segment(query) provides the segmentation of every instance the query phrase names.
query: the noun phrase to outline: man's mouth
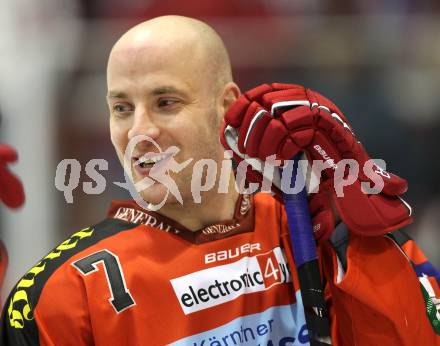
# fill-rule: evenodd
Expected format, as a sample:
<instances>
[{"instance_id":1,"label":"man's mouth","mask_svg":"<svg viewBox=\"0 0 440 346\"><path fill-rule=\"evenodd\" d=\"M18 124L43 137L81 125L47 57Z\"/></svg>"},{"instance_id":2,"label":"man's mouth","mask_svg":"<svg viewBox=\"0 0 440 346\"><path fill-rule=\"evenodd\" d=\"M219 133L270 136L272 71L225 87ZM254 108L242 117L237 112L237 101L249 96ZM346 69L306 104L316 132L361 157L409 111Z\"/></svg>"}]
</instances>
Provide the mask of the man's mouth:
<instances>
[{"instance_id":1,"label":"man's mouth","mask_svg":"<svg viewBox=\"0 0 440 346\"><path fill-rule=\"evenodd\" d=\"M161 161L167 157L168 155L161 153L160 154L154 153L147 153L145 154L139 158L134 158L135 164L135 165L141 167L139 168L146 169L151 168L157 163Z\"/></svg>"},{"instance_id":2,"label":"man's mouth","mask_svg":"<svg viewBox=\"0 0 440 346\"><path fill-rule=\"evenodd\" d=\"M142 175L149 175L150 171L153 167L160 169L163 163L165 164L170 156L164 153L153 153L149 152L139 157L133 157L133 161L135 170Z\"/></svg>"}]
</instances>

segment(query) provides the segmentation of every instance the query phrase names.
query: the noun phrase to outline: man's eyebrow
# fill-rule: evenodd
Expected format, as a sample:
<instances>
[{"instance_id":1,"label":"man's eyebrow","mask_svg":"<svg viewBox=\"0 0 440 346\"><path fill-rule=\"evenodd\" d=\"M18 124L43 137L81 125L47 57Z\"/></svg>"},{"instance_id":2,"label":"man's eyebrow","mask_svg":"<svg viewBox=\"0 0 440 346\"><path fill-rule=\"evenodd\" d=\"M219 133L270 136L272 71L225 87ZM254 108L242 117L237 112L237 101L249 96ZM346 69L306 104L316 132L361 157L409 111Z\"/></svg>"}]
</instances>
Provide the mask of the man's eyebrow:
<instances>
[{"instance_id":1,"label":"man's eyebrow","mask_svg":"<svg viewBox=\"0 0 440 346\"><path fill-rule=\"evenodd\" d=\"M176 88L172 86L163 86L155 88L151 92L151 94L154 95L170 94L172 93L183 94L183 92Z\"/></svg>"},{"instance_id":2,"label":"man's eyebrow","mask_svg":"<svg viewBox=\"0 0 440 346\"><path fill-rule=\"evenodd\" d=\"M162 86L160 87L155 88L149 93L153 96L167 94L184 94L184 92L180 90L173 86ZM119 91L109 91L106 97L107 99L114 98L128 98L127 94L123 92Z\"/></svg>"},{"instance_id":3,"label":"man's eyebrow","mask_svg":"<svg viewBox=\"0 0 440 346\"><path fill-rule=\"evenodd\" d=\"M115 91L109 91L107 95L107 98L127 98L127 94L123 93L125 92Z\"/></svg>"}]
</instances>

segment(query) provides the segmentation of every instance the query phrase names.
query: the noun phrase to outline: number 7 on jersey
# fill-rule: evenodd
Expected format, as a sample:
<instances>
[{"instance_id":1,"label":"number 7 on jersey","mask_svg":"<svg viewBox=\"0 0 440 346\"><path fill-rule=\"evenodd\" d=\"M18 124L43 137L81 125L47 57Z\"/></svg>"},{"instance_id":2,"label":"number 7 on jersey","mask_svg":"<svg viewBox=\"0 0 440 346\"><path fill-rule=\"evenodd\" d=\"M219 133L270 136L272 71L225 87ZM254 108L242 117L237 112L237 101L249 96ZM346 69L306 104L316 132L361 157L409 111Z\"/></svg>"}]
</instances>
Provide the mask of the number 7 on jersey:
<instances>
[{"instance_id":1,"label":"number 7 on jersey","mask_svg":"<svg viewBox=\"0 0 440 346\"><path fill-rule=\"evenodd\" d=\"M111 295L109 301L118 314L119 313L136 304L126 286L122 268L120 264L118 256L106 249L104 249L74 262L72 264L82 275L87 276L100 270L97 265L101 263L103 265L107 281Z\"/></svg>"}]
</instances>

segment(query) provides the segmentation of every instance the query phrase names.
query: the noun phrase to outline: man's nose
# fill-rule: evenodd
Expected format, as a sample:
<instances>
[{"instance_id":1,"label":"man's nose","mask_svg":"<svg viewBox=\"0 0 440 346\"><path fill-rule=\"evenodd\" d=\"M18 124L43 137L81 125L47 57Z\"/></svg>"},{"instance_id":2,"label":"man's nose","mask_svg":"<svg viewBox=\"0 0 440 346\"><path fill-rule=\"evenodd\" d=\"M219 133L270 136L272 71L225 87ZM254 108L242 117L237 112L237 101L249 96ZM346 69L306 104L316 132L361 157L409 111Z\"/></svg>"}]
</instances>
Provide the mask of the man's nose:
<instances>
[{"instance_id":1,"label":"man's nose","mask_svg":"<svg viewBox=\"0 0 440 346\"><path fill-rule=\"evenodd\" d=\"M153 139L157 139L160 134L160 130L156 124L154 120L147 110L143 109L136 109L135 112L133 122L128 134L129 141L136 136L141 135L147 136Z\"/></svg>"}]
</instances>

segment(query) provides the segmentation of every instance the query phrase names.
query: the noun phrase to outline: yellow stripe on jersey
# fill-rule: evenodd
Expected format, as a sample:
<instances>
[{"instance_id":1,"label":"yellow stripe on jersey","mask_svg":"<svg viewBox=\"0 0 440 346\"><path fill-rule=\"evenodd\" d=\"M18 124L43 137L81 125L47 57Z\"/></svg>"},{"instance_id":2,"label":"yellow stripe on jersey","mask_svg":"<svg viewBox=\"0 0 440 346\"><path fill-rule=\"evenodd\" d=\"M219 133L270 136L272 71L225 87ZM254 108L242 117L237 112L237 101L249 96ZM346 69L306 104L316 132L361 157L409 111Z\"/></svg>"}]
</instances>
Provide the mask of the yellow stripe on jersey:
<instances>
[{"instance_id":1,"label":"yellow stripe on jersey","mask_svg":"<svg viewBox=\"0 0 440 346\"><path fill-rule=\"evenodd\" d=\"M27 272L16 286L15 291L10 301L8 309L8 314L10 325L14 328L23 328L24 326L25 320L33 320L32 307L28 298L28 294L26 290L33 286L35 283L35 277L45 270L46 264L50 261L61 256L64 251L75 248L81 239L89 237L93 234L94 229L89 228L85 228L75 233L69 238L58 246Z\"/></svg>"}]
</instances>

